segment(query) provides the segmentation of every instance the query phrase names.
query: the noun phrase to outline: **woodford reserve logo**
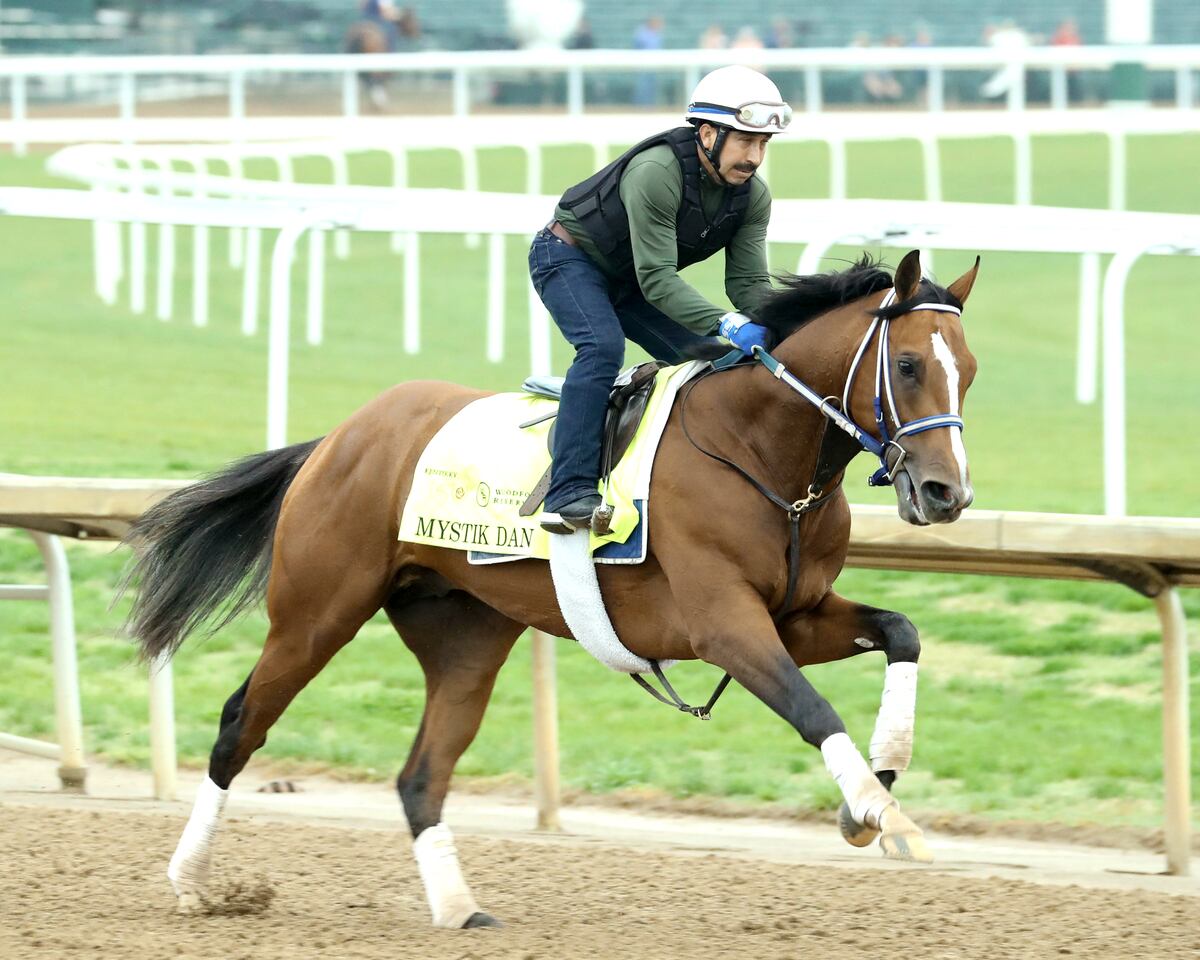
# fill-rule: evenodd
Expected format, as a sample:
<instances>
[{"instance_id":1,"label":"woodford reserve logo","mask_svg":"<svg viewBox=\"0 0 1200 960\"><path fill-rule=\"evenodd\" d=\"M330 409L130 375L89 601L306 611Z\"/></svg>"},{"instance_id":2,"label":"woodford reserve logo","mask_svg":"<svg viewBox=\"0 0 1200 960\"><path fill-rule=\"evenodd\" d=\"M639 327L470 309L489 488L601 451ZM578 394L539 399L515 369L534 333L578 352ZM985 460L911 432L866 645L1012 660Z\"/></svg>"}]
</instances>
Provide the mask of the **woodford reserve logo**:
<instances>
[{"instance_id":1,"label":"woodford reserve logo","mask_svg":"<svg viewBox=\"0 0 1200 960\"><path fill-rule=\"evenodd\" d=\"M532 546L533 529L502 525L450 520L417 516L416 536L449 543L481 547L513 548L524 549Z\"/></svg>"}]
</instances>

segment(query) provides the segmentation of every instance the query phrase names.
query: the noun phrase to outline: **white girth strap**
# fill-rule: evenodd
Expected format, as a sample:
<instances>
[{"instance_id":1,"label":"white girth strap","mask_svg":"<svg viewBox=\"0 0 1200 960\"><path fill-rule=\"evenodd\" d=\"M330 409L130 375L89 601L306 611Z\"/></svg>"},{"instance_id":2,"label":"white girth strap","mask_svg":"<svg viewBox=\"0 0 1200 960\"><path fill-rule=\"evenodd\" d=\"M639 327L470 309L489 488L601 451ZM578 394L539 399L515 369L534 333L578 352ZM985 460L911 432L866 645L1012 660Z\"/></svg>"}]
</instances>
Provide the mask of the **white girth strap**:
<instances>
[{"instance_id":1,"label":"white girth strap","mask_svg":"<svg viewBox=\"0 0 1200 960\"><path fill-rule=\"evenodd\" d=\"M871 768L875 771L892 770L899 772L907 769L911 760L915 719L915 707L918 665L914 662L898 662L887 665L883 691L875 728L870 743Z\"/></svg>"},{"instance_id":2,"label":"white girth strap","mask_svg":"<svg viewBox=\"0 0 1200 960\"><path fill-rule=\"evenodd\" d=\"M431 910L434 927L461 929L479 909L462 875L452 833L445 824L439 823L426 829L414 840L413 851Z\"/></svg>"},{"instance_id":3,"label":"white girth strap","mask_svg":"<svg viewBox=\"0 0 1200 960\"><path fill-rule=\"evenodd\" d=\"M828 771L839 787L855 821L876 828L880 828L880 819L885 809L896 801L873 774L861 754L845 732L829 736L820 746Z\"/></svg>"},{"instance_id":4,"label":"white girth strap","mask_svg":"<svg viewBox=\"0 0 1200 960\"><path fill-rule=\"evenodd\" d=\"M228 796L228 791L221 788L207 776L198 789L190 817L168 866L167 875L183 908L197 905L208 883L212 845L220 818Z\"/></svg>"},{"instance_id":5,"label":"white girth strap","mask_svg":"<svg viewBox=\"0 0 1200 960\"><path fill-rule=\"evenodd\" d=\"M608 616L599 586L594 562L590 554L590 539L588 531L581 530L569 535L553 534L550 541L550 565L553 583L562 615L574 638L600 662L614 670L627 673L648 673L652 670L648 661L630 652L619 640ZM665 668L675 661L661 661L660 666Z\"/></svg>"}]
</instances>

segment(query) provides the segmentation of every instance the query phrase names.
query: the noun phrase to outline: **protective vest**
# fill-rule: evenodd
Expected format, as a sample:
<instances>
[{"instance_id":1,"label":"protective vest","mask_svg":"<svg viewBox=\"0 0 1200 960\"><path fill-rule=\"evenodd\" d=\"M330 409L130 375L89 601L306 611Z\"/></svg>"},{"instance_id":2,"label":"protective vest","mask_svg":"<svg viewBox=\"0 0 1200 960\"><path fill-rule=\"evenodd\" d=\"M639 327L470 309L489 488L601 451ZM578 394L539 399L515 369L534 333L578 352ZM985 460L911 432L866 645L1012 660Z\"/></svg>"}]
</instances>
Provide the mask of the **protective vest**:
<instances>
[{"instance_id":1,"label":"protective vest","mask_svg":"<svg viewBox=\"0 0 1200 960\"><path fill-rule=\"evenodd\" d=\"M695 128L686 126L659 133L644 140L586 180L568 189L560 200L561 206L571 211L611 268L623 277L632 276L634 265L628 217L619 192L620 180L632 157L660 143L672 146L682 173L682 197L676 220L678 269L708 258L728 245L743 219L750 200L752 181L724 190L720 207L711 221L704 214L700 192L701 165L697 154Z\"/></svg>"}]
</instances>

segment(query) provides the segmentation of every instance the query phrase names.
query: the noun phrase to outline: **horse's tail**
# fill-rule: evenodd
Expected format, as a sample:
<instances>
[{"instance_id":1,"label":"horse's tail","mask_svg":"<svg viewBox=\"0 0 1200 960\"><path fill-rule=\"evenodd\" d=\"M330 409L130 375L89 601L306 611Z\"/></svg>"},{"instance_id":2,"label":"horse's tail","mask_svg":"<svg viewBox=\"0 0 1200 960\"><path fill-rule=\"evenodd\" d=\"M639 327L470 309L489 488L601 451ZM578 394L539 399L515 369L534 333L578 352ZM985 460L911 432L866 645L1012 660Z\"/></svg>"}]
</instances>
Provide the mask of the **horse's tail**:
<instances>
[{"instance_id":1,"label":"horse's tail","mask_svg":"<svg viewBox=\"0 0 1200 960\"><path fill-rule=\"evenodd\" d=\"M210 633L226 625L264 595L270 571L274 533L285 493L320 439L249 456L198 482L172 493L137 518L124 540L136 550L136 559L118 589L118 598L131 583L138 583L138 592L125 629L137 641L143 660L173 656L186 637L225 603L225 614L208 629Z\"/></svg>"}]
</instances>

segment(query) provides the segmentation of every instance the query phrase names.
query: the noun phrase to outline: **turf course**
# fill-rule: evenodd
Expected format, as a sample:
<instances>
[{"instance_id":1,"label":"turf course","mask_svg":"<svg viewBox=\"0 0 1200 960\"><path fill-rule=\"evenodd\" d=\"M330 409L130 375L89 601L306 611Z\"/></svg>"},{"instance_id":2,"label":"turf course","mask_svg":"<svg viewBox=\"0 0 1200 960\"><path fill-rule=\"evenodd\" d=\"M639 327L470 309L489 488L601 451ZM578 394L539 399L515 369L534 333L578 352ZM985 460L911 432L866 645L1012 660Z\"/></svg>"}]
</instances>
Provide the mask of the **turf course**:
<instances>
[{"instance_id":1,"label":"turf course","mask_svg":"<svg viewBox=\"0 0 1200 960\"><path fill-rule=\"evenodd\" d=\"M914 808L985 815L1148 825L1157 822L1160 766L1156 622L1149 603L1121 587L854 571L838 587L845 595L909 613L925 638L916 759L899 792ZM92 291L88 226L0 219L5 337L0 355L0 470L52 474L191 477L261 447L265 429L265 340L239 334L240 275L225 265L223 236L215 237L210 328L198 331L188 322L190 236L178 233L179 316L170 324L100 304ZM1102 510L1100 410L1073 402L1077 257L987 255L965 319L981 371L966 405L967 440L979 507L1089 512ZM401 352L402 270L384 238L357 236L350 261L328 261L327 344L293 351L290 439L318 436L383 388L407 378L448 378L501 389L518 383L526 367L524 243L511 241L506 362L493 366L484 359L485 255L452 236L423 239L424 353L410 358ZM832 807L835 796L818 756L742 690L730 692L710 725L674 714L564 644L559 644L563 773L568 786L601 791L644 786L677 795L719 795L796 807ZM1193 305L1200 292L1200 264L1186 258L1153 258L1138 265L1128 291L1129 507L1133 513L1200 516L1200 459L1187 429L1200 407ZM298 699L274 731L262 755L382 777L395 773L419 720L422 696L416 665L382 619L373 622ZM88 749L138 763L148 757L144 685L125 642L114 637L123 609L106 610L123 557L96 546L73 546ZM185 761L204 761L222 703L253 664L263 636L263 619L252 617L207 642L187 644L177 661L178 742ZM38 605L0 605L0 730L42 735L53 727L44 610ZM483 732L458 769L466 776L531 776L527 650L521 643L500 680ZM1200 213L1200 137L1154 137L1130 142L1132 208ZM1104 204L1105 149L1097 136L1036 140L1037 203L1092 206ZM1012 194L1011 149L998 138L943 147L947 199L1005 202ZM862 745L869 738L883 670L879 658L810 670ZM850 195L913 199L921 188L916 147L902 144L884 149L851 149ZM823 196L828 167L818 146L773 146L771 185L777 196ZM19 534L0 532L0 581L36 577L35 552ZM545 190L555 192L588 173L586 150L560 149L547 152ZM455 186L460 176L454 154L432 151L410 164L415 185ZM495 150L482 165L485 189L519 189L523 173L516 151ZM0 159L0 185L51 185L39 156ZM886 503L893 495L867 491L865 459L851 467L847 486L853 501ZM352 181L385 182L383 155L365 155L351 165ZM678 683L697 699L713 679L708 668L684 665ZM689 276L714 298L720 297L720 265L694 267ZM968 255L945 252L935 262L944 282L967 268ZM799 250L776 246L774 267L794 267ZM317 162L298 165L300 177L319 180L328 174ZM1195 639L1200 596L1186 596ZM558 343L555 366L565 368L569 351Z\"/></svg>"}]
</instances>

